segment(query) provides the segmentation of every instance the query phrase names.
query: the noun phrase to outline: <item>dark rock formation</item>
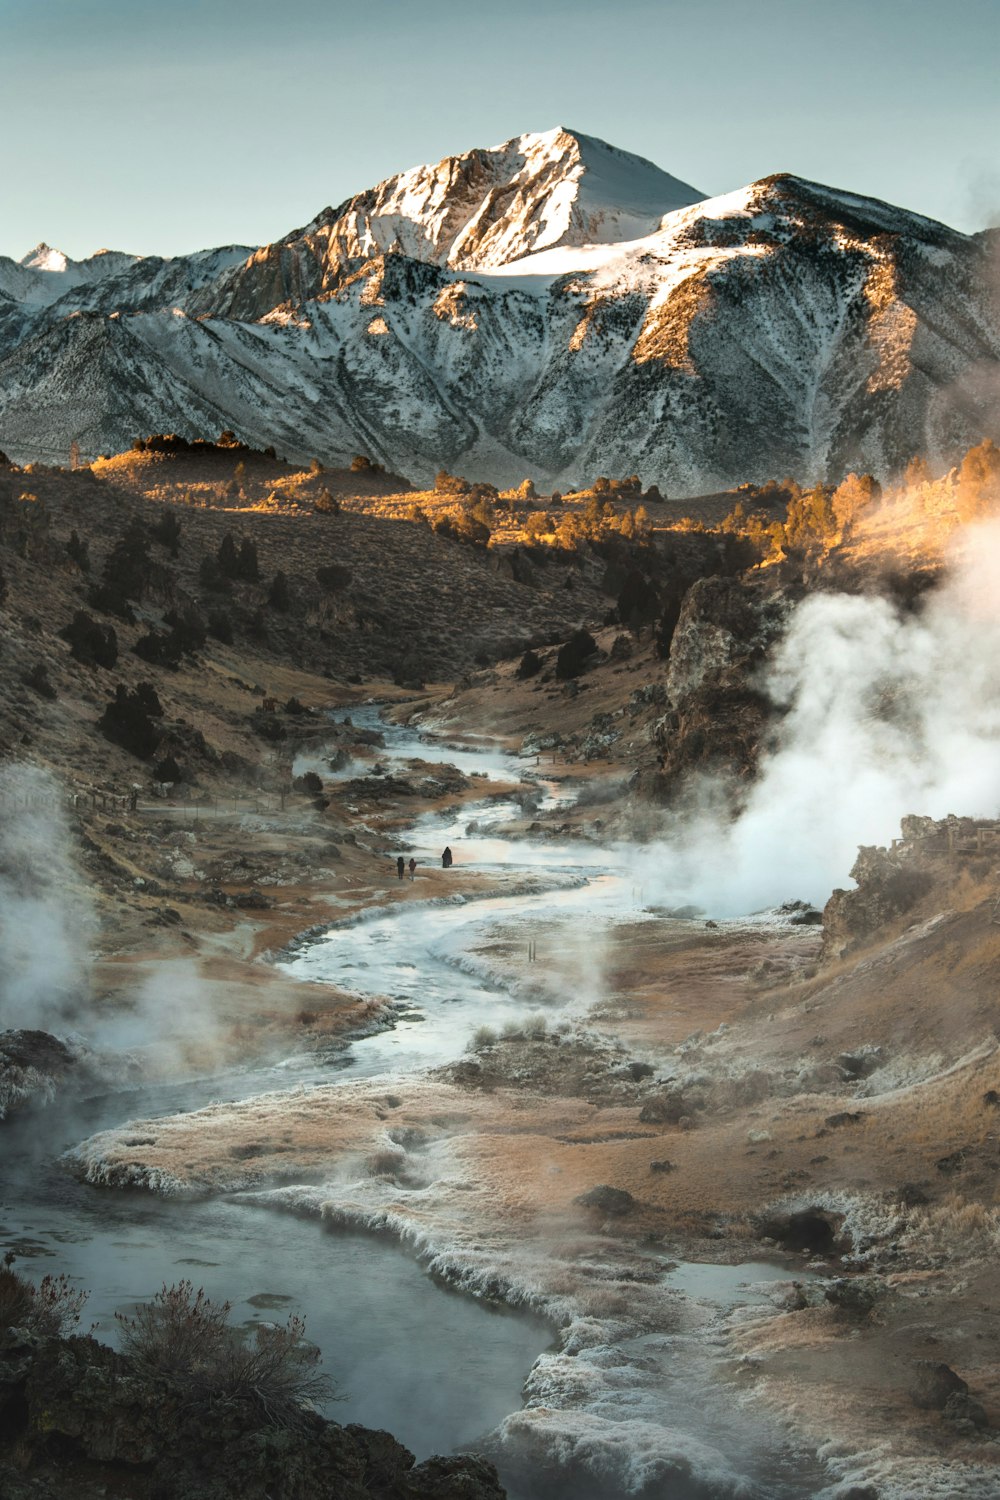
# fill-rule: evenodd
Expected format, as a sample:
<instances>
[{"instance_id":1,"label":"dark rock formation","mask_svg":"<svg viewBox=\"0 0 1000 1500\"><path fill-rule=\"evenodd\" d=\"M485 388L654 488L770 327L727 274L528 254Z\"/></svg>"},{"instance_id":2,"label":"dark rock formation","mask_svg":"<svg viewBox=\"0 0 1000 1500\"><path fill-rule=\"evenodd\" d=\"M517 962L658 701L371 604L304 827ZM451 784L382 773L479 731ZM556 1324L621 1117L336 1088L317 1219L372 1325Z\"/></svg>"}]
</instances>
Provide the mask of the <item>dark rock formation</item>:
<instances>
[{"instance_id":1,"label":"dark rock formation","mask_svg":"<svg viewBox=\"0 0 1000 1500\"><path fill-rule=\"evenodd\" d=\"M942 1414L947 1421L953 1424L958 1431L970 1435L975 1432L988 1428L990 1424L986 1410L980 1402L966 1392L955 1390L946 1400Z\"/></svg>"},{"instance_id":2,"label":"dark rock formation","mask_svg":"<svg viewBox=\"0 0 1000 1500\"><path fill-rule=\"evenodd\" d=\"M762 738L771 719L772 705L754 685L752 675L767 649L780 633L784 617L784 598L734 578L714 576L699 579L687 592L670 640L666 690L669 708L654 726L653 738L660 752L658 773L650 790L657 799L667 800L684 777L695 769L727 769L742 777L753 774Z\"/></svg>"},{"instance_id":3,"label":"dark rock formation","mask_svg":"<svg viewBox=\"0 0 1000 1500\"><path fill-rule=\"evenodd\" d=\"M631 1212L636 1207L636 1201L628 1191L605 1185L600 1185L578 1196L575 1201L585 1207L597 1209L602 1213L614 1216L623 1216Z\"/></svg>"},{"instance_id":4,"label":"dark rock formation","mask_svg":"<svg viewBox=\"0 0 1000 1500\"><path fill-rule=\"evenodd\" d=\"M824 938L823 957L838 957L855 949L889 922L911 909L934 883L934 875L914 863L910 846L905 844L889 850L873 846L862 846L849 875L856 883L856 890L835 889L823 911Z\"/></svg>"},{"instance_id":5,"label":"dark rock formation","mask_svg":"<svg viewBox=\"0 0 1000 1500\"><path fill-rule=\"evenodd\" d=\"M574 632L559 650L556 661L556 677L561 680L574 679L583 673L589 660L597 651L597 644L592 635L585 628Z\"/></svg>"},{"instance_id":6,"label":"dark rock formation","mask_svg":"<svg viewBox=\"0 0 1000 1500\"><path fill-rule=\"evenodd\" d=\"M944 1362L928 1360L917 1360L914 1366L914 1375L910 1390L910 1396L914 1405L922 1409L933 1410L943 1410L951 1397L956 1394L968 1396L968 1384Z\"/></svg>"},{"instance_id":7,"label":"dark rock formation","mask_svg":"<svg viewBox=\"0 0 1000 1500\"><path fill-rule=\"evenodd\" d=\"M76 1064L76 1058L63 1042L46 1032L35 1030L9 1030L0 1033L0 1122L9 1113L31 1102L48 1102L65 1076Z\"/></svg>"},{"instance_id":8,"label":"dark rock formation","mask_svg":"<svg viewBox=\"0 0 1000 1500\"><path fill-rule=\"evenodd\" d=\"M812 1206L799 1210L767 1213L759 1217L755 1226L761 1238L770 1238L788 1250L822 1252L833 1251L837 1247L844 1216L816 1206Z\"/></svg>"},{"instance_id":9,"label":"dark rock formation","mask_svg":"<svg viewBox=\"0 0 1000 1500\"><path fill-rule=\"evenodd\" d=\"M883 1282L873 1276L837 1277L824 1289L825 1300L843 1316L856 1321L863 1321L870 1318L886 1290Z\"/></svg>"},{"instance_id":10,"label":"dark rock formation","mask_svg":"<svg viewBox=\"0 0 1000 1500\"><path fill-rule=\"evenodd\" d=\"M479 1457L432 1458L416 1465L412 1454L387 1433L352 1425L343 1427L304 1407L294 1427L268 1425L253 1406L236 1401L183 1400L175 1389L140 1371L131 1360L88 1337L40 1340L12 1329L0 1337L0 1492L6 1500L66 1500L93 1500L110 1493L140 1500L380 1500L504 1500L494 1466Z\"/></svg>"},{"instance_id":11,"label":"dark rock formation","mask_svg":"<svg viewBox=\"0 0 1000 1500\"><path fill-rule=\"evenodd\" d=\"M645 1124L677 1124L684 1117L691 1113L691 1108L680 1089L673 1087L665 1089L645 1102L640 1110L639 1121Z\"/></svg>"}]
</instances>

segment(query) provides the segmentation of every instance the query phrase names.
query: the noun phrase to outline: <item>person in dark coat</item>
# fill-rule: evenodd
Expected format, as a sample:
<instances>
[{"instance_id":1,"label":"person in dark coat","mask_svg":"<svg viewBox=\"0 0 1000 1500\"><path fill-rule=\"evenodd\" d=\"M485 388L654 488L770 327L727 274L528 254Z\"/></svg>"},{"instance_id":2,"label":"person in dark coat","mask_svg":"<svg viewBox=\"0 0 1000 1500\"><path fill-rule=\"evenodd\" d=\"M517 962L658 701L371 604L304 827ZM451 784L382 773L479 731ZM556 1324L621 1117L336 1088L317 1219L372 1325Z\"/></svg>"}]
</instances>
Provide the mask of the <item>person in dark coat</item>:
<instances>
[{"instance_id":1,"label":"person in dark coat","mask_svg":"<svg viewBox=\"0 0 1000 1500\"><path fill-rule=\"evenodd\" d=\"M451 867L453 863L453 856L450 847L446 846L442 855L442 867L446 869Z\"/></svg>"},{"instance_id":2,"label":"person in dark coat","mask_svg":"<svg viewBox=\"0 0 1000 1500\"><path fill-rule=\"evenodd\" d=\"M401 854L397 859L396 864L398 880L402 881L404 877L405 863L404 858Z\"/></svg>"},{"instance_id":3,"label":"person in dark coat","mask_svg":"<svg viewBox=\"0 0 1000 1500\"><path fill-rule=\"evenodd\" d=\"M413 880L415 875L415 870L417 866L417 863L414 857L411 857L408 864L410 879Z\"/></svg>"}]
</instances>

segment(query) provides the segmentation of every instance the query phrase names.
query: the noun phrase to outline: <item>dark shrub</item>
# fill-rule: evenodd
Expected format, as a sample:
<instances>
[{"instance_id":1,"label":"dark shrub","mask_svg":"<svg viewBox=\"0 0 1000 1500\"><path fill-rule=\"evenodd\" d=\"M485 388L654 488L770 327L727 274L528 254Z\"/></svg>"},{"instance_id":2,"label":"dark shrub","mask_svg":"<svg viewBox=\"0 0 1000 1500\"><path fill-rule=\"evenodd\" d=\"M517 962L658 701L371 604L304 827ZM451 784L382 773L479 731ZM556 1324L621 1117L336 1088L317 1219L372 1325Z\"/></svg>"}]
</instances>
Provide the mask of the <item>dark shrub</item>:
<instances>
[{"instance_id":1,"label":"dark shrub","mask_svg":"<svg viewBox=\"0 0 1000 1500\"><path fill-rule=\"evenodd\" d=\"M236 545L233 535L227 532L223 537L216 554L216 560L219 572L224 578L235 579L239 576L239 563Z\"/></svg>"},{"instance_id":2,"label":"dark shrub","mask_svg":"<svg viewBox=\"0 0 1000 1500\"><path fill-rule=\"evenodd\" d=\"M237 577L244 582L255 583L260 581L260 572L256 545L252 540L244 539L240 545L237 562Z\"/></svg>"},{"instance_id":3,"label":"dark shrub","mask_svg":"<svg viewBox=\"0 0 1000 1500\"><path fill-rule=\"evenodd\" d=\"M78 1322L87 1295L72 1287L67 1276L46 1275L37 1287L13 1269L15 1256L8 1251L0 1265L0 1333L12 1328L26 1329L31 1335L42 1338L54 1338L69 1334Z\"/></svg>"},{"instance_id":4,"label":"dark shrub","mask_svg":"<svg viewBox=\"0 0 1000 1500\"><path fill-rule=\"evenodd\" d=\"M67 552L71 560L75 562L82 572L87 573L90 569L89 547L87 541L82 541L74 528L67 543Z\"/></svg>"},{"instance_id":5,"label":"dark shrub","mask_svg":"<svg viewBox=\"0 0 1000 1500\"><path fill-rule=\"evenodd\" d=\"M232 534L227 532L220 543L216 557L218 572L226 579L254 583L259 581L260 576L256 544L248 539L243 539L238 546Z\"/></svg>"},{"instance_id":6,"label":"dark shrub","mask_svg":"<svg viewBox=\"0 0 1000 1500\"><path fill-rule=\"evenodd\" d=\"M658 590L639 570L631 569L617 598L617 609L620 622L636 634L644 626L652 623L657 618L660 603Z\"/></svg>"},{"instance_id":7,"label":"dark shrub","mask_svg":"<svg viewBox=\"0 0 1000 1500\"><path fill-rule=\"evenodd\" d=\"M182 524L172 510L166 510L162 515L150 528L150 534L155 541L167 548L174 557L178 555Z\"/></svg>"},{"instance_id":8,"label":"dark shrub","mask_svg":"<svg viewBox=\"0 0 1000 1500\"><path fill-rule=\"evenodd\" d=\"M316 797L323 792L323 784L321 778L314 772L310 771L296 778L293 784L294 790Z\"/></svg>"},{"instance_id":9,"label":"dark shrub","mask_svg":"<svg viewBox=\"0 0 1000 1500\"><path fill-rule=\"evenodd\" d=\"M136 655L153 665L175 669L179 666L181 654L173 639L172 634L154 630L137 640L133 649Z\"/></svg>"},{"instance_id":10,"label":"dark shrub","mask_svg":"<svg viewBox=\"0 0 1000 1500\"><path fill-rule=\"evenodd\" d=\"M595 640L585 628L575 632L559 650L556 662L556 678L563 680L577 677L584 671L587 661L598 649Z\"/></svg>"},{"instance_id":11,"label":"dark shrub","mask_svg":"<svg viewBox=\"0 0 1000 1500\"><path fill-rule=\"evenodd\" d=\"M189 608L182 611L172 610L165 615L165 623L169 626L180 652L191 656L203 648L207 635L207 627L205 622L195 610Z\"/></svg>"},{"instance_id":12,"label":"dark shrub","mask_svg":"<svg viewBox=\"0 0 1000 1500\"><path fill-rule=\"evenodd\" d=\"M99 624L84 611L77 611L72 620L60 633L61 637L69 643L71 656L82 664L110 668L116 664L118 656L117 636L113 626Z\"/></svg>"},{"instance_id":13,"label":"dark shrub","mask_svg":"<svg viewBox=\"0 0 1000 1500\"><path fill-rule=\"evenodd\" d=\"M154 720L162 717L163 711L156 693L151 684L143 682L132 691L120 684L116 689L115 698L108 705L97 726L104 736L140 759L149 759L154 754L160 738L160 731Z\"/></svg>"},{"instance_id":14,"label":"dark shrub","mask_svg":"<svg viewBox=\"0 0 1000 1500\"><path fill-rule=\"evenodd\" d=\"M92 606L103 613L112 614L133 624L135 619L130 602L142 599L148 587L152 568L145 531L139 522L133 522L115 545L105 563L100 584L89 591L88 598Z\"/></svg>"},{"instance_id":15,"label":"dark shrub","mask_svg":"<svg viewBox=\"0 0 1000 1500\"><path fill-rule=\"evenodd\" d=\"M331 564L317 568L316 577L319 584L326 592L338 592L347 588L352 580L352 571L343 565Z\"/></svg>"},{"instance_id":16,"label":"dark shrub","mask_svg":"<svg viewBox=\"0 0 1000 1500\"><path fill-rule=\"evenodd\" d=\"M314 507L315 511L322 514L339 515L341 511L340 503L334 495L327 489L323 489L317 495L314 501Z\"/></svg>"},{"instance_id":17,"label":"dark shrub","mask_svg":"<svg viewBox=\"0 0 1000 1500\"><path fill-rule=\"evenodd\" d=\"M207 632L205 624L198 614L191 612L180 614L172 610L164 619L171 628L166 632L154 630L138 640L133 648L136 654L152 664L176 669L184 655L193 655L204 646Z\"/></svg>"},{"instance_id":18,"label":"dark shrub","mask_svg":"<svg viewBox=\"0 0 1000 1500\"><path fill-rule=\"evenodd\" d=\"M524 653L517 669L516 675L519 680L525 680L536 676L541 669L542 664L541 659L534 650L528 649Z\"/></svg>"},{"instance_id":19,"label":"dark shrub","mask_svg":"<svg viewBox=\"0 0 1000 1500\"><path fill-rule=\"evenodd\" d=\"M232 644L234 636L231 618L226 612L219 610L209 612L207 628L208 632L212 637L224 644Z\"/></svg>"},{"instance_id":20,"label":"dark shrub","mask_svg":"<svg viewBox=\"0 0 1000 1500\"><path fill-rule=\"evenodd\" d=\"M288 611L291 606L291 594L287 578L283 571L278 571L275 575L270 587L268 595L268 603L271 608L283 613Z\"/></svg>"},{"instance_id":21,"label":"dark shrub","mask_svg":"<svg viewBox=\"0 0 1000 1500\"><path fill-rule=\"evenodd\" d=\"M47 667L42 663L38 663L22 676L23 683L37 693L41 697L51 701L56 699L57 695L56 689L49 680Z\"/></svg>"},{"instance_id":22,"label":"dark shrub","mask_svg":"<svg viewBox=\"0 0 1000 1500\"><path fill-rule=\"evenodd\" d=\"M227 1413L244 1404L255 1408L259 1426L293 1428L310 1425L306 1409L313 1401L331 1396L331 1382L317 1371L319 1351L305 1340L305 1325L299 1317L290 1317L285 1325L263 1324L250 1331L229 1326L230 1303L213 1303L201 1289L195 1292L191 1281L163 1289L130 1318L117 1313L122 1350L133 1360L140 1376L168 1389L170 1401L219 1407Z\"/></svg>"},{"instance_id":23,"label":"dark shrub","mask_svg":"<svg viewBox=\"0 0 1000 1500\"><path fill-rule=\"evenodd\" d=\"M230 579L221 572L216 558L210 555L206 555L202 558L199 568L199 582L203 588L212 592L226 594L230 593L232 587Z\"/></svg>"},{"instance_id":24,"label":"dark shrub","mask_svg":"<svg viewBox=\"0 0 1000 1500\"><path fill-rule=\"evenodd\" d=\"M287 730L281 720L274 714L264 713L257 711L251 721L253 730L261 738L270 742L279 742L287 739Z\"/></svg>"}]
</instances>

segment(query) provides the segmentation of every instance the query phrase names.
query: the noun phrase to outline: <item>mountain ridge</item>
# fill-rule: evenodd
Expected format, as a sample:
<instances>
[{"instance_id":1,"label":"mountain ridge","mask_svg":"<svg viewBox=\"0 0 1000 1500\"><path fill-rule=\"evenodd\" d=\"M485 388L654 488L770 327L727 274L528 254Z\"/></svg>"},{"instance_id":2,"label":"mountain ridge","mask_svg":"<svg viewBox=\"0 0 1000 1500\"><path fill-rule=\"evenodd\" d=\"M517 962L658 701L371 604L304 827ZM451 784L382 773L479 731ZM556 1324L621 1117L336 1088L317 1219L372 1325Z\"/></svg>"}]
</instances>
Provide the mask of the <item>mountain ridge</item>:
<instances>
[{"instance_id":1,"label":"mountain ridge","mask_svg":"<svg viewBox=\"0 0 1000 1500\"><path fill-rule=\"evenodd\" d=\"M637 469L668 490L710 488L792 471L805 480L858 466L884 473L920 450L940 460L997 429L1000 324L992 238L968 235L886 203L781 172L711 199L642 158L558 126L397 174L262 248L232 246L165 260L114 253L67 264L65 294L48 295L59 274L0 261L0 445L17 457L60 458L75 438L85 455L122 447L152 427L199 437L215 414L249 443L339 463L359 450L419 480L447 465L506 483L529 473L544 483ZM91 327L59 332L68 319L95 321ZM115 318L129 324L127 340L111 327Z\"/></svg>"}]
</instances>

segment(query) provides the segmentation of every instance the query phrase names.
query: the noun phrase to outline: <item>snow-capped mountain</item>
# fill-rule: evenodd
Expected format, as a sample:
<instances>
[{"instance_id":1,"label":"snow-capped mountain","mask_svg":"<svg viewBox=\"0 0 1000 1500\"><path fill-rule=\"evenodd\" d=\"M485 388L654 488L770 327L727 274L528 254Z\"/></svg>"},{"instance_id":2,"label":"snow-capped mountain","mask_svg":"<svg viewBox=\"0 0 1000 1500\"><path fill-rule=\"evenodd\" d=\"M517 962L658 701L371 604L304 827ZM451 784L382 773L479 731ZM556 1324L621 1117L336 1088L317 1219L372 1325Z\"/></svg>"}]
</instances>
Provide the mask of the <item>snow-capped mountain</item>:
<instances>
[{"instance_id":1,"label":"snow-capped mountain","mask_svg":"<svg viewBox=\"0 0 1000 1500\"><path fill-rule=\"evenodd\" d=\"M711 200L651 163L559 128L407 171L317 216L308 226L256 251L235 247L165 261L105 253L75 264L42 245L19 265L0 258L0 446L14 457L63 461L74 437L86 455L120 448L151 429L210 436L223 427L294 458L342 462L360 451L420 480L442 466L504 483L529 475L546 484L633 471L675 494L790 473L804 480L860 466L884 474L920 450L945 459L985 435L1000 437L1000 292L995 235L967 236L889 205L780 174Z\"/></svg>"}]
</instances>

